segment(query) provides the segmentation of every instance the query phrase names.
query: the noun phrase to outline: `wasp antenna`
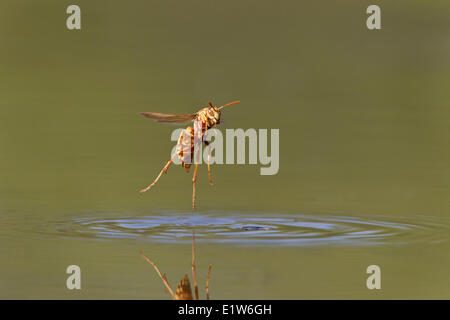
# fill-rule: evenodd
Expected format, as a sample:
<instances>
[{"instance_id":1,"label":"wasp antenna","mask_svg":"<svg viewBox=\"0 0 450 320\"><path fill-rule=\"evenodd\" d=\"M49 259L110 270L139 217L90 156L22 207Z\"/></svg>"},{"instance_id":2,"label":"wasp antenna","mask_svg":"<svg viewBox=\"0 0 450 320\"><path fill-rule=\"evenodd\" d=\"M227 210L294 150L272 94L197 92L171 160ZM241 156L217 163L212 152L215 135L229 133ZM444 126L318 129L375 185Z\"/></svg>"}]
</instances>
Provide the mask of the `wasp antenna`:
<instances>
[{"instance_id":1,"label":"wasp antenna","mask_svg":"<svg viewBox=\"0 0 450 320\"><path fill-rule=\"evenodd\" d=\"M208 104L210 107L214 107L211 102L208 102Z\"/></svg>"},{"instance_id":2,"label":"wasp antenna","mask_svg":"<svg viewBox=\"0 0 450 320\"><path fill-rule=\"evenodd\" d=\"M235 101L231 102L222 106L217 109L221 110L223 108L227 107L234 104L240 103L240 101Z\"/></svg>"}]
</instances>

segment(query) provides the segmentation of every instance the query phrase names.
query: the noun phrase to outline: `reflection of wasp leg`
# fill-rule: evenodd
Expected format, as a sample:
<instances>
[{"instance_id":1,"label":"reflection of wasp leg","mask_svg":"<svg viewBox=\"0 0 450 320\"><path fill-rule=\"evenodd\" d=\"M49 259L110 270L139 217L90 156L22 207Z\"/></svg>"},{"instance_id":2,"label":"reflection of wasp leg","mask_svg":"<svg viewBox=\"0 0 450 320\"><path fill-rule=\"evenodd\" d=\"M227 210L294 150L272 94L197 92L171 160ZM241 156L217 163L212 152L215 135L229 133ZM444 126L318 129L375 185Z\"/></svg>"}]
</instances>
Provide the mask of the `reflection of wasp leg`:
<instances>
[{"instance_id":1,"label":"reflection of wasp leg","mask_svg":"<svg viewBox=\"0 0 450 320\"><path fill-rule=\"evenodd\" d=\"M193 230L192 239L192 271L194 283L195 301L199 299L198 291L197 278L195 262L195 234Z\"/></svg>"},{"instance_id":2,"label":"reflection of wasp leg","mask_svg":"<svg viewBox=\"0 0 450 320\"><path fill-rule=\"evenodd\" d=\"M211 153L211 149L209 145L209 142L205 141L205 143L208 149L207 168L208 167L209 182L212 187L213 185L211 173L210 165Z\"/></svg>"},{"instance_id":3,"label":"reflection of wasp leg","mask_svg":"<svg viewBox=\"0 0 450 320\"><path fill-rule=\"evenodd\" d=\"M172 159L168 160L166 164L157 177L152 184L151 184L147 187L139 191L140 195L141 194L147 191L151 188L156 184L163 173L166 173L169 167L172 162L174 157L177 154L175 154L170 158Z\"/></svg>"},{"instance_id":4,"label":"reflection of wasp leg","mask_svg":"<svg viewBox=\"0 0 450 320\"><path fill-rule=\"evenodd\" d=\"M210 276L212 265L211 263L209 266L206 282L206 299L208 300L210 299L209 292L209 286Z\"/></svg>"},{"instance_id":5,"label":"reflection of wasp leg","mask_svg":"<svg viewBox=\"0 0 450 320\"><path fill-rule=\"evenodd\" d=\"M175 299L175 295L167 280L166 276L162 274L161 273L155 263L149 259L149 258L144 255L143 256L142 250L140 253L141 257L147 261L147 262L153 266L157 273L164 283L169 293L173 299Z\"/></svg>"}]
</instances>

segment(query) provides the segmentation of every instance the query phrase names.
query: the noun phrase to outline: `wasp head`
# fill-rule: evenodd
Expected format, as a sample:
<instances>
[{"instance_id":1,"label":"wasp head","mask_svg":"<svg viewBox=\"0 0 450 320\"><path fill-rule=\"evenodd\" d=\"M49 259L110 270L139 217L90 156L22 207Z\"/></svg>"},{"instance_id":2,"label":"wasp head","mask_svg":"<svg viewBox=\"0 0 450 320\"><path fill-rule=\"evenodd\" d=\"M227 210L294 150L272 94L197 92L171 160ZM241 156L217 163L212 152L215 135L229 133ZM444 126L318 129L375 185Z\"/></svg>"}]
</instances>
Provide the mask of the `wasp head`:
<instances>
[{"instance_id":1,"label":"wasp head","mask_svg":"<svg viewBox=\"0 0 450 320\"><path fill-rule=\"evenodd\" d=\"M208 110L208 114L210 119L212 120L213 124L218 124L220 123L220 119L221 113L219 109L217 107L211 106Z\"/></svg>"}]
</instances>

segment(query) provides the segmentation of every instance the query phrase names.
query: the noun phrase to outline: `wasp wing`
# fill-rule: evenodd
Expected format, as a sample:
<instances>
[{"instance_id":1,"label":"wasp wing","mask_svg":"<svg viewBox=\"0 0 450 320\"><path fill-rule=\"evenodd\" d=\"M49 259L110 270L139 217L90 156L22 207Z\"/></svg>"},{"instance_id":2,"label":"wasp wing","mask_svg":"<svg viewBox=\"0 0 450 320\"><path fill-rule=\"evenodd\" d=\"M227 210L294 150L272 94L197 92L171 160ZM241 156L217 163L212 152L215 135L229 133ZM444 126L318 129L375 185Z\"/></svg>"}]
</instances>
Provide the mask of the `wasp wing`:
<instances>
[{"instance_id":1,"label":"wasp wing","mask_svg":"<svg viewBox=\"0 0 450 320\"><path fill-rule=\"evenodd\" d=\"M171 114L159 113L145 112L141 112L140 114L148 118L154 119L155 121L165 123L177 123L182 124L187 123L191 121L195 118L196 114Z\"/></svg>"}]
</instances>

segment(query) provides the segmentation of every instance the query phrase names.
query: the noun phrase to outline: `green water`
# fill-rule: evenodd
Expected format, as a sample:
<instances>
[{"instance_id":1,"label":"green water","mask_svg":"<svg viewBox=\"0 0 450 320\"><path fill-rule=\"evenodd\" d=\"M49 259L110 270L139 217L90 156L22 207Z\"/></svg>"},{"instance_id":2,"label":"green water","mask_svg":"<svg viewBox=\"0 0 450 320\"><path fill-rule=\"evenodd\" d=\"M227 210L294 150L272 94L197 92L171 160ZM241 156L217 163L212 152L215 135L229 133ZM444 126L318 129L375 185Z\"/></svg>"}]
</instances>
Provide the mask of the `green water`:
<instances>
[{"instance_id":1,"label":"green water","mask_svg":"<svg viewBox=\"0 0 450 320\"><path fill-rule=\"evenodd\" d=\"M65 25L67 2L2 0L0 10L0 299L165 299L169 297L153 269L138 256L141 249L158 264L173 286L190 270L190 234L196 229L198 268L202 294L208 263L214 264L210 283L212 299L309 299L450 298L450 163L450 4L446 1L376 1L381 8L382 30L370 31L365 26L367 4L359 1L143 1L76 1L82 12L82 31L68 31ZM140 111L193 113L210 101L218 105L240 98L241 103L223 111L223 128L280 128L280 171L274 176L260 176L260 165L213 165L214 188L208 185L206 166L200 166L197 193L198 211L191 211L191 175L173 166L154 189L140 196L137 191L151 183L167 159L173 144L168 137L175 127L158 124L137 115ZM66 267L73 264L81 266L83 289L71 291L66 288ZM366 267L373 264L381 266L382 290L366 289Z\"/></svg>"}]
</instances>

